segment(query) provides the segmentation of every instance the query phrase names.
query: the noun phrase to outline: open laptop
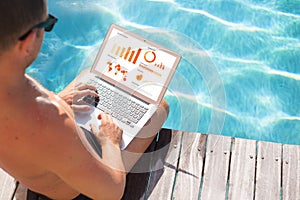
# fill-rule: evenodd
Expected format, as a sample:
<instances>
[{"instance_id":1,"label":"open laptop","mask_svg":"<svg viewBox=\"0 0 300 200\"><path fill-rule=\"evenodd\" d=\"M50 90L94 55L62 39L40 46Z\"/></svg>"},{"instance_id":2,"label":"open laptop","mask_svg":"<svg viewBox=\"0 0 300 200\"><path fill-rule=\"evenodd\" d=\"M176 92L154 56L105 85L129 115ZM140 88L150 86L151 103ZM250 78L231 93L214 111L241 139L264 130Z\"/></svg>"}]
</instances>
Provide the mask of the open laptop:
<instances>
[{"instance_id":1,"label":"open laptop","mask_svg":"<svg viewBox=\"0 0 300 200\"><path fill-rule=\"evenodd\" d=\"M111 114L115 123L117 123L119 127L123 129L122 146L122 150L127 146L156 111L163 97L181 58L180 55L160 45L150 41L113 23L109 29L95 60L90 72L84 76L80 78L80 82L91 84L95 86L99 94L99 99L89 96L83 98L83 101L94 106L89 113L76 113L75 118L78 124L87 130L91 130L89 124L93 123L98 127L102 122L96 118L102 111Z\"/></svg>"}]
</instances>

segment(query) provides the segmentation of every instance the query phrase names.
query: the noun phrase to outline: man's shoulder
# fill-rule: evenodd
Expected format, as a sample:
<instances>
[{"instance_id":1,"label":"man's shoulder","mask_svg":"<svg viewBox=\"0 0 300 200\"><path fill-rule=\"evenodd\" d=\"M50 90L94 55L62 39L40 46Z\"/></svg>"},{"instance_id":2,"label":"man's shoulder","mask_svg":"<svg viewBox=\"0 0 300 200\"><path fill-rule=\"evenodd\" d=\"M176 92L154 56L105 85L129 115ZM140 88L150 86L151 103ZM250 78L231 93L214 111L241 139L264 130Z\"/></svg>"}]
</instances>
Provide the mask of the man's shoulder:
<instances>
[{"instance_id":1,"label":"man's shoulder","mask_svg":"<svg viewBox=\"0 0 300 200\"><path fill-rule=\"evenodd\" d=\"M42 122L41 126L43 127L47 127L48 128L42 131L48 131L48 129L50 133L50 137L52 136L68 130L69 129L74 129L73 116L73 112L69 105L67 104L55 94L49 92L47 96L40 96L36 98L36 101L37 111L39 114L40 119Z\"/></svg>"},{"instance_id":2,"label":"man's shoulder","mask_svg":"<svg viewBox=\"0 0 300 200\"><path fill-rule=\"evenodd\" d=\"M31 77L27 75L26 76L30 83L34 91L32 97L31 97L34 102L34 106L35 106L40 115L48 119L50 117L55 120L59 116L64 114L70 117L73 115L72 110L69 105L53 92L46 89L37 81ZM52 116L53 115L57 115L57 117L56 118Z\"/></svg>"},{"instance_id":3,"label":"man's shoulder","mask_svg":"<svg viewBox=\"0 0 300 200\"><path fill-rule=\"evenodd\" d=\"M72 110L69 105L54 93L46 89L41 85L34 79L28 76L27 76L31 88L27 98L28 105L18 106L21 113L25 114L26 117L21 121L23 127L25 127L27 131L24 135L30 134L31 131L36 133L37 140L41 139L42 136L43 142L49 141L56 137L62 132L66 132L71 130L75 128L73 121L73 114Z\"/></svg>"}]
</instances>

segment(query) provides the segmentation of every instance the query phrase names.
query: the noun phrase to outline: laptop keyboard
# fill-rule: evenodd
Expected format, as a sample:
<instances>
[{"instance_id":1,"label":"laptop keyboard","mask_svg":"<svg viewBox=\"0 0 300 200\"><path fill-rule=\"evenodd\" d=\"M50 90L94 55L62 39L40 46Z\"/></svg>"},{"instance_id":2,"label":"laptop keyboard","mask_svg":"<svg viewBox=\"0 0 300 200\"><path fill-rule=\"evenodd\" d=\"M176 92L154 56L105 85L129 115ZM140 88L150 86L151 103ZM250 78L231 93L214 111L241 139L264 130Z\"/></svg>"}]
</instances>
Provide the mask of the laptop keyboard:
<instances>
[{"instance_id":1,"label":"laptop keyboard","mask_svg":"<svg viewBox=\"0 0 300 200\"><path fill-rule=\"evenodd\" d=\"M133 124L131 123L137 124L138 122L143 116L147 111L148 109L142 105L136 102L131 100L131 99L116 92L115 92L108 87L103 84L100 83L93 80L91 80L86 84L89 84L95 86L99 95L99 99L95 99L95 97L91 96L87 96L83 98L83 101L98 108L103 111L111 115L120 121L129 125Z\"/></svg>"}]
</instances>

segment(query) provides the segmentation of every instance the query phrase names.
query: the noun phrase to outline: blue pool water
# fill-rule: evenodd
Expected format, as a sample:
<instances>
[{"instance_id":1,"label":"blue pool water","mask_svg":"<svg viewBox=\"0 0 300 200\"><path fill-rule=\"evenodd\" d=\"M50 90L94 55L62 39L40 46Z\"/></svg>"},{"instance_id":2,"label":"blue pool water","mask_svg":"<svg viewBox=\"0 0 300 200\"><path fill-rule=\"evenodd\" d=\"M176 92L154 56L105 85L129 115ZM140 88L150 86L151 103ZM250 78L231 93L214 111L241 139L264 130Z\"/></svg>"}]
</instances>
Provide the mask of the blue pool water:
<instances>
[{"instance_id":1,"label":"blue pool water","mask_svg":"<svg viewBox=\"0 0 300 200\"><path fill-rule=\"evenodd\" d=\"M137 32L182 54L183 58L165 96L171 107L170 115L163 127L189 131L215 134L300 145L300 0L261 1L255 0L236 0L232 1L208 0L131 0L127 1L83 0L56 0L48 1L49 12L58 17L59 21L53 32L46 34L44 43L40 55L33 65L27 69L27 73L39 80L45 87L56 92L62 89L83 69L92 65L95 55L110 24L115 23Z\"/></svg>"}]
</instances>

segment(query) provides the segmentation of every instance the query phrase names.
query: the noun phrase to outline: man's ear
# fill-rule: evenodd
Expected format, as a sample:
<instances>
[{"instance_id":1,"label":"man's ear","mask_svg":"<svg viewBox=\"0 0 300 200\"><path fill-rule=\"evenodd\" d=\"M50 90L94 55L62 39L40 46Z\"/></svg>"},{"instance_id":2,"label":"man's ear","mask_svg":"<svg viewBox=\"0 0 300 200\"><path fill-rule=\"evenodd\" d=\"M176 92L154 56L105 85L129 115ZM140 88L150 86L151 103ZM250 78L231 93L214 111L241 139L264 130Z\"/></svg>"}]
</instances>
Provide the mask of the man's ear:
<instances>
[{"instance_id":1,"label":"man's ear","mask_svg":"<svg viewBox=\"0 0 300 200\"><path fill-rule=\"evenodd\" d=\"M19 41L19 44L18 49L25 57L31 54L32 54L33 49L34 51L34 46L36 38L36 33L35 31L31 31L27 37L23 40Z\"/></svg>"}]
</instances>

